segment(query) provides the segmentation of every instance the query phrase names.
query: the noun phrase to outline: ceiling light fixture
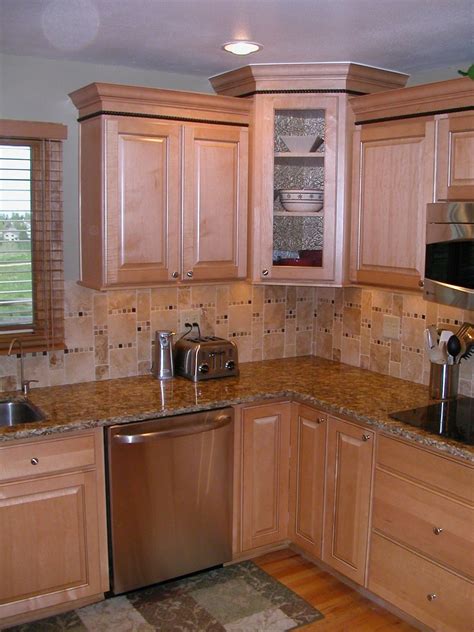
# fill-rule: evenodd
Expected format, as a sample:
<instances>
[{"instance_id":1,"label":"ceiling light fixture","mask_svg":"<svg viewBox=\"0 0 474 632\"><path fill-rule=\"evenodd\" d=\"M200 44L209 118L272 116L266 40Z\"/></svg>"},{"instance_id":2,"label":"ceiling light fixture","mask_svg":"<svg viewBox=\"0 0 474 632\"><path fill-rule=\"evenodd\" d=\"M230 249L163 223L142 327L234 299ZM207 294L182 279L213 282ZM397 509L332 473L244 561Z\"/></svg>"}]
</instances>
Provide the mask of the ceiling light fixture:
<instances>
[{"instance_id":1,"label":"ceiling light fixture","mask_svg":"<svg viewBox=\"0 0 474 632\"><path fill-rule=\"evenodd\" d=\"M260 43L253 42L241 40L239 41L233 41L225 43L222 48L228 52L238 55L247 55L261 50L263 47Z\"/></svg>"}]
</instances>

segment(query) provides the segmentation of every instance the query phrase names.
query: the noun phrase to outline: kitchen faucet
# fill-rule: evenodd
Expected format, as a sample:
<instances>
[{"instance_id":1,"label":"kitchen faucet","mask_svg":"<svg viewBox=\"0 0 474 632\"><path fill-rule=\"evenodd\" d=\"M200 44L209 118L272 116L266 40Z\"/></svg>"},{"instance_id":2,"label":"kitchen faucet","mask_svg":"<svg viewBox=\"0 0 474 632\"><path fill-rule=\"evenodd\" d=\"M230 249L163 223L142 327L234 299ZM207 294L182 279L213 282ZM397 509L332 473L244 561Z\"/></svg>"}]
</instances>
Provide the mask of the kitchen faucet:
<instances>
[{"instance_id":1,"label":"kitchen faucet","mask_svg":"<svg viewBox=\"0 0 474 632\"><path fill-rule=\"evenodd\" d=\"M12 356L12 349L15 343L17 343L19 347L20 351L20 375L21 389L25 397L29 397L28 396L30 389L30 383L34 382L38 382L38 380L24 380L24 363L22 340L19 338L15 338L11 341L8 352L8 356Z\"/></svg>"}]
</instances>

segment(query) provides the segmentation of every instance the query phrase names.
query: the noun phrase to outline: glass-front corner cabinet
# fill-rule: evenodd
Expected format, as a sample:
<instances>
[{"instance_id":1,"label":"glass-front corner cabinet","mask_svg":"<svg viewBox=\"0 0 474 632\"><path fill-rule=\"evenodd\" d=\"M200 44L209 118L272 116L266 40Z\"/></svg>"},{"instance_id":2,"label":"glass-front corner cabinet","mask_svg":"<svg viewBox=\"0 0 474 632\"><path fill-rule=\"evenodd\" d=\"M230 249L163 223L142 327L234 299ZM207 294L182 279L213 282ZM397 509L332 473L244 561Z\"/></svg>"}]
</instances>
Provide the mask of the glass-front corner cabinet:
<instances>
[{"instance_id":1,"label":"glass-front corner cabinet","mask_svg":"<svg viewBox=\"0 0 474 632\"><path fill-rule=\"evenodd\" d=\"M346 62L323 62L303 64L252 64L212 77L211 83L217 94L251 99L253 107L251 127L250 176L250 227L252 280L257 283L340 285L347 280L349 252L349 195L351 176L350 161L354 116L349 100L354 96L398 88L405 85L408 75L392 71Z\"/></svg>"},{"instance_id":2,"label":"glass-front corner cabinet","mask_svg":"<svg viewBox=\"0 0 474 632\"><path fill-rule=\"evenodd\" d=\"M254 169L261 172L260 182L254 178L253 200L255 236L253 273L255 281L310 281L337 282L337 245L336 230L342 227L344 189L336 191L338 148L338 96L325 97L320 95L276 96L261 95L254 98L262 100L256 106L254 157Z\"/></svg>"}]
</instances>

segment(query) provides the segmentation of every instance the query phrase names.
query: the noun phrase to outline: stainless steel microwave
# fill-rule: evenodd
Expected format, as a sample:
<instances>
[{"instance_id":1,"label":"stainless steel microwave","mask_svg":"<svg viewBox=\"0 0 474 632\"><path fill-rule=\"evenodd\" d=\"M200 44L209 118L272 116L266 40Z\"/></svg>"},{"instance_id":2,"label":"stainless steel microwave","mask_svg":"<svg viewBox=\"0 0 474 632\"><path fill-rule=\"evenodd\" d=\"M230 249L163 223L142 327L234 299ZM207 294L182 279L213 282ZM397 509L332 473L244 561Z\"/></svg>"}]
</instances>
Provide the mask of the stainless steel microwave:
<instances>
[{"instance_id":1,"label":"stainless steel microwave","mask_svg":"<svg viewBox=\"0 0 474 632\"><path fill-rule=\"evenodd\" d=\"M425 259L424 299L469 310L474 310L474 202L450 202L427 204L426 250Z\"/></svg>"}]
</instances>

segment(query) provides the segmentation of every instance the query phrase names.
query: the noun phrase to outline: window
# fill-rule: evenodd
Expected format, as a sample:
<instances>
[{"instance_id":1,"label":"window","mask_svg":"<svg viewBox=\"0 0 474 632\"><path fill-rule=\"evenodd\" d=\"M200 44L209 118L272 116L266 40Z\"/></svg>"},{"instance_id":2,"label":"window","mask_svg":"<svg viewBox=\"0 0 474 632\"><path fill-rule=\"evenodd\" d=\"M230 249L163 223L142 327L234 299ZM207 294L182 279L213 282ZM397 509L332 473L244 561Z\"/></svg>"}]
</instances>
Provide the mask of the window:
<instances>
[{"instance_id":1,"label":"window","mask_svg":"<svg viewBox=\"0 0 474 632\"><path fill-rule=\"evenodd\" d=\"M6 351L13 337L21 337L25 349L32 351L64 347L63 306L62 163L62 141L66 136L67 127L57 124L0 120L0 352Z\"/></svg>"}]
</instances>

